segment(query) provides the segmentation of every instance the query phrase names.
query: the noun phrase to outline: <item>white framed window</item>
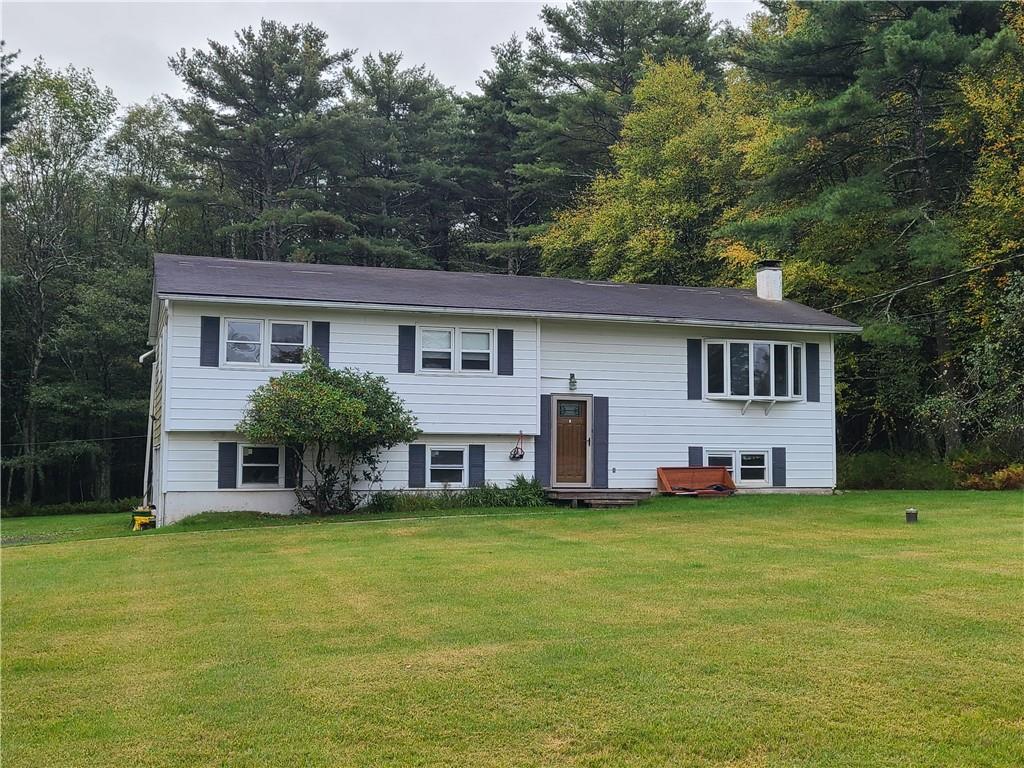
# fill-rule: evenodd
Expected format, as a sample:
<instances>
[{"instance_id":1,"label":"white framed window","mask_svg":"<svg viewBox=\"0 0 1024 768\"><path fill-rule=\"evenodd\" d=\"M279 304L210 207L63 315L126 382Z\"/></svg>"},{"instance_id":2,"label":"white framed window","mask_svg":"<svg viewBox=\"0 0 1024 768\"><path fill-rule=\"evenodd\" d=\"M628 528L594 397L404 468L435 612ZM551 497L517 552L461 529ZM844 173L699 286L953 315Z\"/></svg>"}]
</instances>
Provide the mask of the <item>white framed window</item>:
<instances>
[{"instance_id":1,"label":"white framed window","mask_svg":"<svg viewBox=\"0 0 1024 768\"><path fill-rule=\"evenodd\" d=\"M430 371L449 371L453 369L454 338L455 332L453 328L420 328L420 369Z\"/></svg>"},{"instance_id":2,"label":"white framed window","mask_svg":"<svg viewBox=\"0 0 1024 768\"><path fill-rule=\"evenodd\" d=\"M726 395L725 348L725 342L708 342L706 346L706 373L707 391L709 395Z\"/></svg>"},{"instance_id":3,"label":"white framed window","mask_svg":"<svg viewBox=\"0 0 1024 768\"><path fill-rule=\"evenodd\" d=\"M283 447L279 446L253 445L241 445L239 452L239 463L238 467L239 487L258 487L269 488L284 487L284 462Z\"/></svg>"},{"instance_id":4,"label":"white framed window","mask_svg":"<svg viewBox=\"0 0 1024 768\"><path fill-rule=\"evenodd\" d=\"M460 370L464 371L485 372L490 372L492 368L493 331L483 329L461 329L459 334L460 356Z\"/></svg>"},{"instance_id":5,"label":"white framed window","mask_svg":"<svg viewBox=\"0 0 1024 768\"><path fill-rule=\"evenodd\" d=\"M768 459L769 451L761 449L742 450L722 449L705 449L705 466L725 467L736 484L742 486L749 486L768 485L770 481Z\"/></svg>"},{"instance_id":6,"label":"white framed window","mask_svg":"<svg viewBox=\"0 0 1024 768\"><path fill-rule=\"evenodd\" d=\"M761 451L740 451L739 456L739 482L743 484L767 484L768 480L767 452Z\"/></svg>"},{"instance_id":7,"label":"white framed window","mask_svg":"<svg viewBox=\"0 0 1024 768\"><path fill-rule=\"evenodd\" d=\"M705 396L709 399L766 400L803 400L803 345L797 343L751 340L707 340L704 345L704 366Z\"/></svg>"},{"instance_id":8,"label":"white framed window","mask_svg":"<svg viewBox=\"0 0 1024 768\"><path fill-rule=\"evenodd\" d=\"M434 487L461 487L465 486L467 471L466 464L467 450L465 446L429 446L428 451L428 485Z\"/></svg>"},{"instance_id":9,"label":"white framed window","mask_svg":"<svg viewBox=\"0 0 1024 768\"><path fill-rule=\"evenodd\" d=\"M224 318L222 333L222 363L231 366L251 366L255 367L282 366L298 366L302 364L302 355L310 339L309 323L304 321L284 320L270 320L263 318Z\"/></svg>"},{"instance_id":10,"label":"white framed window","mask_svg":"<svg viewBox=\"0 0 1024 768\"><path fill-rule=\"evenodd\" d=\"M734 468L734 452L716 452L708 451L705 460L705 466L718 467L725 467L731 476L733 476Z\"/></svg>"},{"instance_id":11,"label":"white framed window","mask_svg":"<svg viewBox=\"0 0 1024 768\"><path fill-rule=\"evenodd\" d=\"M273 365L301 365L304 350L307 344L307 324L303 322L285 321L269 321L270 328L269 351L269 362Z\"/></svg>"},{"instance_id":12,"label":"white framed window","mask_svg":"<svg viewBox=\"0 0 1024 768\"><path fill-rule=\"evenodd\" d=\"M226 318L224 324L224 363L257 366L261 364L262 356L264 321L260 319L242 319Z\"/></svg>"},{"instance_id":13,"label":"white framed window","mask_svg":"<svg viewBox=\"0 0 1024 768\"><path fill-rule=\"evenodd\" d=\"M419 327L418 370L422 372L442 372L487 374L494 373L495 359L495 330L482 328L440 327Z\"/></svg>"}]
</instances>

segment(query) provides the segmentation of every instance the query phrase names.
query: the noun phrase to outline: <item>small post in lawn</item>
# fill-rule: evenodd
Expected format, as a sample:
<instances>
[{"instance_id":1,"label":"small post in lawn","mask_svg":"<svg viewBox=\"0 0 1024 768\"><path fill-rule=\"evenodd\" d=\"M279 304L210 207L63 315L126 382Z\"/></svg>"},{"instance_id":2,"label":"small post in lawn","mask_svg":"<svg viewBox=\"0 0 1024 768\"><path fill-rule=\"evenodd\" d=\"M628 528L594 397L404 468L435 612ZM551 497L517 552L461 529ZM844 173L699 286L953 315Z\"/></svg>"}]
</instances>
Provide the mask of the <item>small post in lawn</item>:
<instances>
[{"instance_id":1,"label":"small post in lawn","mask_svg":"<svg viewBox=\"0 0 1024 768\"><path fill-rule=\"evenodd\" d=\"M918 511L915 507L910 507L905 510L906 520L907 523L916 523L918 520Z\"/></svg>"}]
</instances>

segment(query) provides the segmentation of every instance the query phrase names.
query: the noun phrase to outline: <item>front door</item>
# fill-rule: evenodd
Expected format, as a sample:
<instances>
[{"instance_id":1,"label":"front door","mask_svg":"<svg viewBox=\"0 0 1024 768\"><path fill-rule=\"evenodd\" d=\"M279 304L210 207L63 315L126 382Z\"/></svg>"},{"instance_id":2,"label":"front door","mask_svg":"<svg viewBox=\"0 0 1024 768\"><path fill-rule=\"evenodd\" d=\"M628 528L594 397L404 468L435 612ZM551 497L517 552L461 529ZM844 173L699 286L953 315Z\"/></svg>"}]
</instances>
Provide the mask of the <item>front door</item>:
<instances>
[{"instance_id":1,"label":"front door","mask_svg":"<svg viewBox=\"0 0 1024 768\"><path fill-rule=\"evenodd\" d=\"M588 473L589 425L588 400L582 399L559 398L555 402L556 409L555 420L555 484L584 485L589 483Z\"/></svg>"}]
</instances>

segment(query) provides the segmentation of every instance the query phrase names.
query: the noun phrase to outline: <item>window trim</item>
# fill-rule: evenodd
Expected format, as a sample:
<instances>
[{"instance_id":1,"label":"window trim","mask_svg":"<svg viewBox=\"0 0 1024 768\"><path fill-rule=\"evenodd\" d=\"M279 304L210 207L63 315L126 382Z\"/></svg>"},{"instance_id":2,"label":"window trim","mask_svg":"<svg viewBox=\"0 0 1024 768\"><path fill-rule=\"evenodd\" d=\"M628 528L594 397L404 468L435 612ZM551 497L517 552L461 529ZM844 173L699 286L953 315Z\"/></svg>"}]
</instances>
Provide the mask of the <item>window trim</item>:
<instances>
[{"instance_id":1,"label":"window trim","mask_svg":"<svg viewBox=\"0 0 1024 768\"><path fill-rule=\"evenodd\" d=\"M237 490L279 490L285 488L285 475L286 471L285 464L284 446L263 444L239 443L237 452L236 465ZM277 484L263 483L244 483L243 466L275 466L267 463L251 464L245 464L243 460L245 448L276 448L278 452L278 480Z\"/></svg>"},{"instance_id":2,"label":"window trim","mask_svg":"<svg viewBox=\"0 0 1024 768\"><path fill-rule=\"evenodd\" d=\"M296 370L302 367L302 363L274 363L270 362L271 350L271 337L273 324L301 325L303 329L303 352L311 347L311 321L283 318L224 316L221 320L221 337L219 355L220 367L228 368L274 370ZM227 359L228 340L228 328L231 321L261 323L260 358L258 362L245 362L231 361Z\"/></svg>"},{"instance_id":3,"label":"window trim","mask_svg":"<svg viewBox=\"0 0 1024 768\"><path fill-rule=\"evenodd\" d=\"M266 322L263 318L241 317L222 317L220 361L222 367L257 368L263 367L264 347L266 340ZM258 323L260 327L260 347L259 360L254 362L230 361L227 356L228 345L234 343L254 343L252 342L235 342L229 339L229 326L231 322L239 322Z\"/></svg>"},{"instance_id":4,"label":"window trim","mask_svg":"<svg viewBox=\"0 0 1024 768\"><path fill-rule=\"evenodd\" d=\"M702 374L703 400L708 401L773 402L805 402L806 358L804 351L805 343L781 340L755 339L709 338L702 341ZM748 395L731 395L731 357L730 353L732 344L746 344L748 348ZM772 395L754 395L754 344L769 344L769 380L772 390ZM710 376L708 347L714 344L723 346L723 393L710 392L708 388ZM775 381L775 348L778 344L788 346L787 361L788 370L787 383L788 394L784 396L774 395ZM802 392L798 395L793 395L794 373L793 351L796 347L801 350L799 368Z\"/></svg>"},{"instance_id":5,"label":"window trim","mask_svg":"<svg viewBox=\"0 0 1024 768\"><path fill-rule=\"evenodd\" d=\"M463 327L457 327L458 344L458 369L459 373L470 374L491 374L495 372L496 360L496 330L489 328ZM463 335L466 333L479 333L488 335L488 367L486 370L482 369L463 369ZM477 352L480 350L468 350L472 352Z\"/></svg>"},{"instance_id":6,"label":"window trim","mask_svg":"<svg viewBox=\"0 0 1024 768\"><path fill-rule=\"evenodd\" d=\"M266 319L266 349L266 363L267 367L278 368L292 368L301 367L302 363L274 363L272 360L272 347L274 343L272 338L273 326L276 324L289 325L298 325L302 327L303 331L303 339L301 343L303 354L311 345L311 335L310 324L308 321L273 319ZM286 343L280 342L277 344L288 344L295 347L295 343Z\"/></svg>"},{"instance_id":7,"label":"window trim","mask_svg":"<svg viewBox=\"0 0 1024 768\"><path fill-rule=\"evenodd\" d=\"M418 325L416 337L416 374L450 376L454 375L463 376L497 376L497 331L496 327L425 325ZM452 366L448 369L423 368L423 352L428 351L450 351L423 347L423 335L424 331L449 331L452 335L452 345L450 350L452 357ZM487 333L489 337L489 368L485 370L481 369L463 369L462 364L462 335L465 332Z\"/></svg>"},{"instance_id":8,"label":"window trim","mask_svg":"<svg viewBox=\"0 0 1024 768\"><path fill-rule=\"evenodd\" d=\"M771 478L771 450L766 448L756 448L752 447L742 448L709 448L705 447L703 456L704 466L709 466L708 461L711 456L732 456L732 478L737 487L770 487L772 483ZM765 479L761 480L749 480L745 481L741 479L741 457L743 453L752 454L761 454L764 458Z\"/></svg>"},{"instance_id":9,"label":"window trim","mask_svg":"<svg viewBox=\"0 0 1024 768\"><path fill-rule=\"evenodd\" d=\"M771 468L770 451L759 449L740 449L736 451L736 457L739 461L736 467L737 474L733 481L739 485L740 483L745 487L760 487L770 485L770 476ZM750 454L756 454L762 456L764 460L764 478L760 480L743 480L742 475L743 470L742 459L743 453Z\"/></svg>"},{"instance_id":10,"label":"window trim","mask_svg":"<svg viewBox=\"0 0 1024 768\"><path fill-rule=\"evenodd\" d=\"M431 488L468 488L468 445L428 445L426 447L426 471L425 486ZM439 483L431 481L431 472L433 468L431 454L433 450L442 451L453 451L458 450L462 452L462 479L460 483L445 482ZM438 465L438 469L453 469L456 465L448 464Z\"/></svg>"}]
</instances>

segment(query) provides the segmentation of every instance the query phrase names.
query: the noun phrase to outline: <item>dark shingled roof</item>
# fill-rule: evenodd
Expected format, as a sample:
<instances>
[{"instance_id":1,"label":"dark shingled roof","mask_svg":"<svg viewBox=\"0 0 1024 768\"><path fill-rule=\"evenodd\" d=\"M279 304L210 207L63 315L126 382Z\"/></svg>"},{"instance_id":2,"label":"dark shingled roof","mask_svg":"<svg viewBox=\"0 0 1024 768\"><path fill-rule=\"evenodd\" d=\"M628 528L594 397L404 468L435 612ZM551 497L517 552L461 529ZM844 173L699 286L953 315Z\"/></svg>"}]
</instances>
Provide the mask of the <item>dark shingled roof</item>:
<instances>
[{"instance_id":1,"label":"dark shingled roof","mask_svg":"<svg viewBox=\"0 0 1024 768\"><path fill-rule=\"evenodd\" d=\"M646 318L667 321L724 324L765 324L850 332L860 330L855 324L791 301L759 300L753 291L731 288L699 288L471 273L255 261L159 254L155 258L155 289L159 296L187 295L191 296L294 300L306 302L348 302L361 304L480 310L546 315L555 314Z\"/></svg>"}]
</instances>

